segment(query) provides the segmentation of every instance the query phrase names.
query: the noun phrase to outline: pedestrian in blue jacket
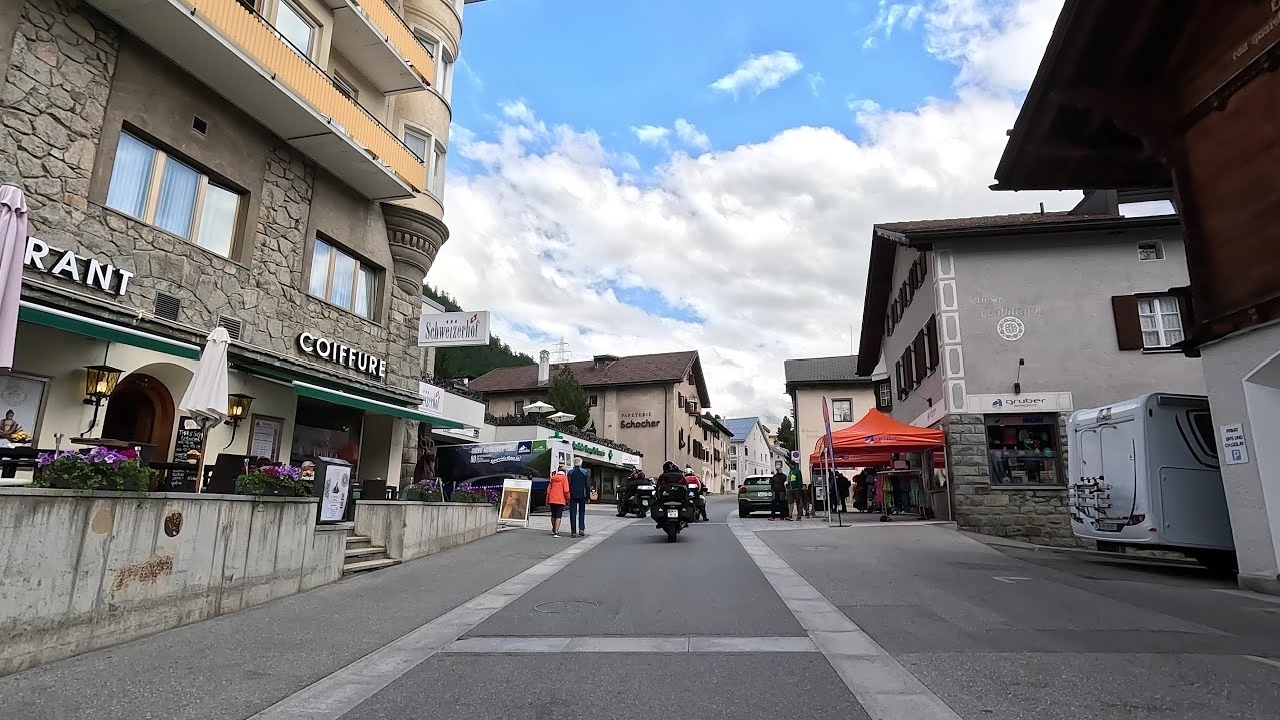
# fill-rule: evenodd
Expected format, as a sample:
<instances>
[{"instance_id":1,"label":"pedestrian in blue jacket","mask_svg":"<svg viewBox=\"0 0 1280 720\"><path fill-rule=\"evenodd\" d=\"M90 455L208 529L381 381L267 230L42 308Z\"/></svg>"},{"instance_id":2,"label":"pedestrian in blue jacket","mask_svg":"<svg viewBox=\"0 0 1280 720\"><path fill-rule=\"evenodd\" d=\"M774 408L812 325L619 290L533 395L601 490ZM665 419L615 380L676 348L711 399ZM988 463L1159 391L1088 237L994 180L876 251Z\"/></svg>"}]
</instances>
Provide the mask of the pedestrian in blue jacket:
<instances>
[{"instance_id":1,"label":"pedestrian in blue jacket","mask_svg":"<svg viewBox=\"0 0 1280 720\"><path fill-rule=\"evenodd\" d=\"M585 537L585 510L590 495L591 485L589 472L583 467L581 458L574 458L573 467L568 474L570 490L570 502L569 511L571 527L571 537Z\"/></svg>"}]
</instances>

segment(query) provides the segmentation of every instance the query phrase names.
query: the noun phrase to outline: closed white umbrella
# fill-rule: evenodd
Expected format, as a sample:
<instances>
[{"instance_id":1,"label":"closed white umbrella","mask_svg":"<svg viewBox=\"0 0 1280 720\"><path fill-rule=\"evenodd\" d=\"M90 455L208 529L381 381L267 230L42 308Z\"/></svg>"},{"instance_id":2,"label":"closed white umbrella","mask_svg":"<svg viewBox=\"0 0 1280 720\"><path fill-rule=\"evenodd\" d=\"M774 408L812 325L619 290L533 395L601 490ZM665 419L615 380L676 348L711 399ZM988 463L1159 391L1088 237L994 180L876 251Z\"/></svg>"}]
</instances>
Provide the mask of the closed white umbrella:
<instances>
[{"instance_id":1,"label":"closed white umbrella","mask_svg":"<svg viewBox=\"0 0 1280 720\"><path fill-rule=\"evenodd\" d=\"M27 241L27 207L23 191L11 185L2 185L0 189L0 369L12 369L17 330L23 268Z\"/></svg>"},{"instance_id":2,"label":"closed white umbrella","mask_svg":"<svg viewBox=\"0 0 1280 720\"><path fill-rule=\"evenodd\" d=\"M226 329L217 326L209 333L197 370L186 391L179 406L179 410L216 423L224 421L227 417L228 395L228 367L227 356L230 339Z\"/></svg>"}]
</instances>

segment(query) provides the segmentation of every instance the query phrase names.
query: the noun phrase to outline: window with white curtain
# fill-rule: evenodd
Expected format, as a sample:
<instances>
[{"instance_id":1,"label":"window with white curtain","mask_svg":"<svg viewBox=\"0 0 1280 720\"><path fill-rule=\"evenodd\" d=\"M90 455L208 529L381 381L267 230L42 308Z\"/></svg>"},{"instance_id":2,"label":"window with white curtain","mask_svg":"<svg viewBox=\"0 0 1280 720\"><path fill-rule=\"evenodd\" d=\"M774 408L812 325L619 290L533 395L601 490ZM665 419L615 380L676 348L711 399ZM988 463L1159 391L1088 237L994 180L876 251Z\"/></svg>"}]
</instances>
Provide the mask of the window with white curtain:
<instances>
[{"instance_id":1,"label":"window with white curtain","mask_svg":"<svg viewBox=\"0 0 1280 720\"><path fill-rule=\"evenodd\" d=\"M308 288L309 294L366 318L372 318L377 288L377 271L329 243L317 237L314 244Z\"/></svg>"},{"instance_id":2,"label":"window with white curtain","mask_svg":"<svg viewBox=\"0 0 1280 720\"><path fill-rule=\"evenodd\" d=\"M205 174L131 134L121 131L116 151L106 201L108 207L178 236L219 255L229 257L232 251L236 224L242 201L242 195L216 184Z\"/></svg>"},{"instance_id":3,"label":"window with white curtain","mask_svg":"<svg viewBox=\"0 0 1280 720\"><path fill-rule=\"evenodd\" d=\"M406 126L402 134L402 138L405 145L421 160L426 162L432 142L430 134L410 127Z\"/></svg>"},{"instance_id":4,"label":"window with white curtain","mask_svg":"<svg viewBox=\"0 0 1280 720\"><path fill-rule=\"evenodd\" d=\"M1149 349L1170 347L1184 340L1184 336L1179 299L1173 296L1138 298L1138 308L1144 347Z\"/></svg>"}]
</instances>

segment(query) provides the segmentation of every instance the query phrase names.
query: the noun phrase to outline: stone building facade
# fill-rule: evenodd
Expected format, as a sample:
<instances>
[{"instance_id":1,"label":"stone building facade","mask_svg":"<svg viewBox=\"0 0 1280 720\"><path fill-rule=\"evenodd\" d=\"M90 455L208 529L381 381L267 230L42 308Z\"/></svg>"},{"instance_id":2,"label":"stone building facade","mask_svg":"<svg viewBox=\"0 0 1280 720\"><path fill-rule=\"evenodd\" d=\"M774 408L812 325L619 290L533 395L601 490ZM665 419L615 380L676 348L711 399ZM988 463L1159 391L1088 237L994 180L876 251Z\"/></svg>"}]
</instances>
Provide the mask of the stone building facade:
<instances>
[{"instance_id":1,"label":"stone building facade","mask_svg":"<svg viewBox=\"0 0 1280 720\"><path fill-rule=\"evenodd\" d=\"M926 486L934 515L953 518L961 528L1045 544L1075 545L1067 500L1068 440L1065 426L1073 410L1104 406L1152 392L1204 394L1204 381L1198 361L1184 357L1171 347L1182 339L1183 314L1176 289L1188 281L1179 220L1170 206L1154 214L1137 212L1116 192L1092 192L1073 211L876 225L874 230L858 372L870 377L880 357L890 369L890 415L902 422L946 431L945 469L937 457Z\"/></svg>"},{"instance_id":2,"label":"stone building facade","mask_svg":"<svg viewBox=\"0 0 1280 720\"><path fill-rule=\"evenodd\" d=\"M417 331L423 277L447 235L436 183L429 202L425 162L381 166L358 156L340 157L301 138L285 139L266 126L268 116L302 117L306 99L278 100L260 115L245 112L266 90L215 91L202 82L205 65L181 66L154 48L161 29L123 11L128 27L79 0L0 0L0 180L26 191L30 236L15 368L42 396L29 421L33 445L43 448L95 430L128 434L124 398L104 397L96 409L84 405L86 365L118 366L120 387L146 396L151 430L109 439L153 444L156 459L168 457L180 414L175 409L195 366L189 352L217 325L229 330L232 390L255 398L245 428L215 428L208 445L244 455L270 447L274 460L295 460L303 426L327 414L293 394L299 383L309 385L356 418L357 427L321 430L348 433L366 473L394 479L416 462L416 420L432 418L419 412ZM369 130L324 138L324 142L362 143L371 138L411 157L391 132L413 92L386 96L370 91L362 101L332 93L321 98L357 111ZM139 157L150 157L134 212L113 194L113 181ZM318 40L305 72L352 73L336 42L325 55ZM318 22L316 37L328 41L336 24L350 20L332 14ZM189 189L194 206L168 202L175 188ZM222 225L215 225L216 202L231 202ZM233 2L232 7L267 25L266 17ZM449 1L430 12L458 14ZM196 241L224 233L225 244ZM261 416L263 435L250 440ZM173 33L192 31L175 23Z\"/></svg>"}]
</instances>

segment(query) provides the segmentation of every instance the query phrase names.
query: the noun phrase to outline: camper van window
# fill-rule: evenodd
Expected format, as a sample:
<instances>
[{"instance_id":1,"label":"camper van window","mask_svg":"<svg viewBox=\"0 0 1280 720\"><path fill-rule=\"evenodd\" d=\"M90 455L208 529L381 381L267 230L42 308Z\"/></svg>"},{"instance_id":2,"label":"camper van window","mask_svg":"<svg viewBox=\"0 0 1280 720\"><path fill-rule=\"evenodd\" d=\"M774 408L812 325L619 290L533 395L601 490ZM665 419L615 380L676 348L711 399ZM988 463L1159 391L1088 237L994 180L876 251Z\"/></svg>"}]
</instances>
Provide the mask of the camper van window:
<instances>
[{"instance_id":1,"label":"camper van window","mask_svg":"<svg viewBox=\"0 0 1280 720\"><path fill-rule=\"evenodd\" d=\"M1057 423L1057 419L1054 415L1034 416L999 415L986 417L990 477L993 485L1047 485L1062 484L1063 480Z\"/></svg>"},{"instance_id":2,"label":"camper van window","mask_svg":"<svg viewBox=\"0 0 1280 720\"><path fill-rule=\"evenodd\" d=\"M1186 413L1201 450L1216 459L1218 456L1218 452L1211 415L1208 411L1200 410L1191 410Z\"/></svg>"}]
</instances>

